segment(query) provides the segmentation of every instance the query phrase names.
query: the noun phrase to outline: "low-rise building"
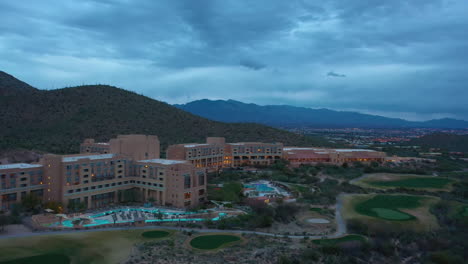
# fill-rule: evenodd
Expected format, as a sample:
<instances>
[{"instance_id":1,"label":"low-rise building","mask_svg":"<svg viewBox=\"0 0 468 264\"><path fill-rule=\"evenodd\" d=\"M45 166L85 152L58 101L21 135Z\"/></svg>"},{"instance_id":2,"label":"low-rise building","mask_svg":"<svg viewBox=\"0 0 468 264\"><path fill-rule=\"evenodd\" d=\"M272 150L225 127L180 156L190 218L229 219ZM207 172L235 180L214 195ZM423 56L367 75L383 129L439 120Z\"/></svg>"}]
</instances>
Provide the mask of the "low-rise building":
<instances>
[{"instance_id":1,"label":"low-rise building","mask_svg":"<svg viewBox=\"0 0 468 264\"><path fill-rule=\"evenodd\" d=\"M284 150L284 158L289 161L292 166L298 166L302 164L315 164L320 163L340 165L345 163L362 162L373 162L371 161L381 162L385 161L386 153L368 149L341 149L319 148L286 147Z\"/></svg>"}]
</instances>

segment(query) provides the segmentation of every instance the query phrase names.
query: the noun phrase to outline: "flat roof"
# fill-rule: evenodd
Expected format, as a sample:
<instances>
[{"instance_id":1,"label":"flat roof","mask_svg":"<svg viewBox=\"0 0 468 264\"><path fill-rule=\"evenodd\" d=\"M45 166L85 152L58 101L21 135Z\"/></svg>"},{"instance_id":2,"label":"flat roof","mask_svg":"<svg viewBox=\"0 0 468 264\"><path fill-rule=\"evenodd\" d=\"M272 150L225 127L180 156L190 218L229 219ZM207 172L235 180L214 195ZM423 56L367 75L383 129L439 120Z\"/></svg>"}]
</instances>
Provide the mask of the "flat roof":
<instances>
[{"instance_id":1,"label":"flat roof","mask_svg":"<svg viewBox=\"0 0 468 264\"><path fill-rule=\"evenodd\" d=\"M187 163L187 161L183 160L177 160L159 159L150 159L148 160L140 160L137 162L150 163L156 163L165 165L169 165L180 164Z\"/></svg>"},{"instance_id":2,"label":"flat roof","mask_svg":"<svg viewBox=\"0 0 468 264\"><path fill-rule=\"evenodd\" d=\"M309 147L311 148L307 147L287 147L282 149L286 150L284 151L297 150L325 150L322 148L315 148Z\"/></svg>"},{"instance_id":3,"label":"flat roof","mask_svg":"<svg viewBox=\"0 0 468 264\"><path fill-rule=\"evenodd\" d=\"M34 164L20 163L16 163L14 164L8 164L0 165L0 169L12 169L19 168L23 169L34 168L44 167L43 166L39 164Z\"/></svg>"},{"instance_id":4,"label":"flat roof","mask_svg":"<svg viewBox=\"0 0 468 264\"><path fill-rule=\"evenodd\" d=\"M256 142L239 142L235 143L228 143L226 144L233 145L245 145L249 144L254 145L263 145L261 144L270 145L279 145L282 143L272 143Z\"/></svg>"},{"instance_id":5,"label":"flat roof","mask_svg":"<svg viewBox=\"0 0 468 264\"><path fill-rule=\"evenodd\" d=\"M376 152L375 150L365 149L334 149L335 151L340 152Z\"/></svg>"},{"instance_id":6,"label":"flat roof","mask_svg":"<svg viewBox=\"0 0 468 264\"><path fill-rule=\"evenodd\" d=\"M62 162L73 162L77 161L81 159L86 159L95 160L112 158L116 155L114 154L101 154L97 155L88 155L78 156L64 157L62 158Z\"/></svg>"},{"instance_id":7,"label":"flat roof","mask_svg":"<svg viewBox=\"0 0 468 264\"><path fill-rule=\"evenodd\" d=\"M207 146L210 144L185 144L184 147L194 147L203 146Z\"/></svg>"}]
</instances>

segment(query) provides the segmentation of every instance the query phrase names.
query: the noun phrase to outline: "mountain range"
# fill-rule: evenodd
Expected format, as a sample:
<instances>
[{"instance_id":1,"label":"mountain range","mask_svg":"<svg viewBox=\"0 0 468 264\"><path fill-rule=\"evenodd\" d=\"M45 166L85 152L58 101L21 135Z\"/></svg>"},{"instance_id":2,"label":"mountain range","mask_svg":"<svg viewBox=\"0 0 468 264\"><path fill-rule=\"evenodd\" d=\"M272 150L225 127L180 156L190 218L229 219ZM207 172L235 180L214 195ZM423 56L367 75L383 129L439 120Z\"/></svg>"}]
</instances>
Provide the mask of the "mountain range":
<instances>
[{"instance_id":1,"label":"mountain range","mask_svg":"<svg viewBox=\"0 0 468 264\"><path fill-rule=\"evenodd\" d=\"M165 103L128 91L115 87L104 85L90 85L51 90L39 90L0 70L0 151L15 149L37 150L54 153L78 153L80 142L86 138L94 138L99 141L109 140L119 134L132 134L136 133L158 135L163 151L168 144L191 142L204 142L206 136L225 136L227 141L253 141L282 142L288 145L316 145L322 142L309 137L299 135L265 125L244 123L224 123L210 120L192 114Z\"/></svg>"},{"instance_id":2,"label":"mountain range","mask_svg":"<svg viewBox=\"0 0 468 264\"><path fill-rule=\"evenodd\" d=\"M346 111L337 111L326 109L316 109L283 105L267 105L263 106L250 103L249 104L233 100L212 100L205 99L190 102L186 104L174 105L178 108L203 117L213 120L225 122L249 122L263 124L278 127L325 127L329 128L338 127L384 128L468 128L468 121L447 118L430 120L421 122L404 120L399 118L392 118Z\"/></svg>"}]
</instances>

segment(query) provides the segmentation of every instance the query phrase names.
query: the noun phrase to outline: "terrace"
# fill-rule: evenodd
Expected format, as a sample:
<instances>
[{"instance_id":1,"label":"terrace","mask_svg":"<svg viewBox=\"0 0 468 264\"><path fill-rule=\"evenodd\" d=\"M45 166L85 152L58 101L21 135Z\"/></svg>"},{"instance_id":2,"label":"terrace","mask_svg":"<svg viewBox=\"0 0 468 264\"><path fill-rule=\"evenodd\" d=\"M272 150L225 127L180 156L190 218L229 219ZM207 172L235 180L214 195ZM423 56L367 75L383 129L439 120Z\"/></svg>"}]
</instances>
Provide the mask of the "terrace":
<instances>
[{"instance_id":1,"label":"terrace","mask_svg":"<svg viewBox=\"0 0 468 264\"><path fill-rule=\"evenodd\" d=\"M116 225L122 226L129 225L149 225L153 223L176 222L188 222L190 223L206 221L206 220L217 221L225 217L240 214L235 210L227 211L214 209L195 211L187 211L176 209L160 208L154 207L150 208L132 207L121 207L118 208L91 213L76 214L72 215L57 214L39 215L33 216L33 221L39 229L56 229L79 228L106 227Z\"/></svg>"}]
</instances>

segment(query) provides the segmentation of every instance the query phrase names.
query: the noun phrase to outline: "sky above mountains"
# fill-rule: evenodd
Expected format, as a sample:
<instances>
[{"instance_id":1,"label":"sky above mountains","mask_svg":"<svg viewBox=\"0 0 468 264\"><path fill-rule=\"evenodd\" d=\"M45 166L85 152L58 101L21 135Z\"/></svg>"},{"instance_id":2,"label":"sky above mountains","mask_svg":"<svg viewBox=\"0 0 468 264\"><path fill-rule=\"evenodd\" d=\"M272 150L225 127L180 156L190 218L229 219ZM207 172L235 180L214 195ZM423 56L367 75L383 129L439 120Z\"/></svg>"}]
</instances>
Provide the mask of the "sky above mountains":
<instances>
[{"instance_id":1,"label":"sky above mountains","mask_svg":"<svg viewBox=\"0 0 468 264\"><path fill-rule=\"evenodd\" d=\"M448 117L468 120L468 33L468 0L404 0L381 1L366 0L354 1L339 0L323 1L276 1L266 0L244 1L235 0L163 1L140 0L98 1L83 0L79 1L27 1L5 0L0 2L0 69L42 90L85 84L111 84L171 103L182 103L203 98L214 99L232 99L260 104L286 104L306 107L356 111L415 120Z\"/></svg>"}]
</instances>

